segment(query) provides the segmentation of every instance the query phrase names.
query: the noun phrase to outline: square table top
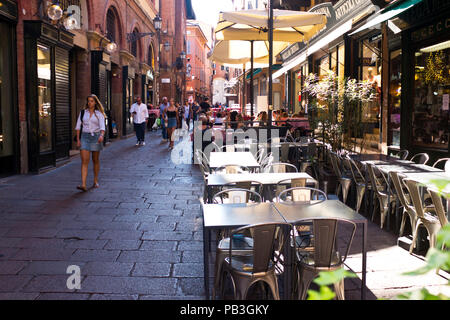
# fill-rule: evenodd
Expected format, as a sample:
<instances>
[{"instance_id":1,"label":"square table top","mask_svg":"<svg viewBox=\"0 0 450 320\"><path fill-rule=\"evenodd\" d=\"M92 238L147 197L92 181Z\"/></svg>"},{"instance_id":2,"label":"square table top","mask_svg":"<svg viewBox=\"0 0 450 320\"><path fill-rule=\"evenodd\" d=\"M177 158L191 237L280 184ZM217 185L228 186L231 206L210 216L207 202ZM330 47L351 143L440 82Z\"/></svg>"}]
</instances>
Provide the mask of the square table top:
<instances>
[{"instance_id":1,"label":"square table top","mask_svg":"<svg viewBox=\"0 0 450 320\"><path fill-rule=\"evenodd\" d=\"M217 168L222 167L228 165L240 165L244 166L248 168L259 168L260 165L255 158L251 152L210 152L210 168Z\"/></svg>"},{"instance_id":2,"label":"square table top","mask_svg":"<svg viewBox=\"0 0 450 320\"><path fill-rule=\"evenodd\" d=\"M281 215L271 203L260 203L256 204L202 204L203 214L203 219L204 227L212 229L231 228L236 228L248 225L263 223L284 223L285 221Z\"/></svg>"},{"instance_id":3,"label":"square table top","mask_svg":"<svg viewBox=\"0 0 450 320\"><path fill-rule=\"evenodd\" d=\"M274 205L279 212L283 216L287 223L293 223L299 220L303 219L326 218L337 218L346 219L358 223L362 223L368 221L365 217L359 214L353 209L338 200L326 200L324 201L313 201L310 203L305 204L299 203L274 203Z\"/></svg>"},{"instance_id":4,"label":"square table top","mask_svg":"<svg viewBox=\"0 0 450 320\"><path fill-rule=\"evenodd\" d=\"M397 164L386 164L376 165L378 169L385 173L390 173L388 172L394 171L402 173L420 173L443 172L443 170L425 165L421 164L417 164L413 163L407 164L395 163Z\"/></svg>"},{"instance_id":5,"label":"square table top","mask_svg":"<svg viewBox=\"0 0 450 320\"><path fill-rule=\"evenodd\" d=\"M304 172L298 173L252 173L230 174L212 174L208 176L208 186L221 186L232 183L242 182L249 181L253 181L258 182L264 185L274 185L283 180L290 179L306 179L310 183L314 183L317 181L308 174Z\"/></svg>"},{"instance_id":6,"label":"square table top","mask_svg":"<svg viewBox=\"0 0 450 320\"><path fill-rule=\"evenodd\" d=\"M450 199L450 173L445 172L441 171L439 172L421 172L403 173L407 179L410 179L422 184L427 187L436 188L435 180L439 180L447 183L446 187L442 190L441 190L445 198Z\"/></svg>"}]
</instances>

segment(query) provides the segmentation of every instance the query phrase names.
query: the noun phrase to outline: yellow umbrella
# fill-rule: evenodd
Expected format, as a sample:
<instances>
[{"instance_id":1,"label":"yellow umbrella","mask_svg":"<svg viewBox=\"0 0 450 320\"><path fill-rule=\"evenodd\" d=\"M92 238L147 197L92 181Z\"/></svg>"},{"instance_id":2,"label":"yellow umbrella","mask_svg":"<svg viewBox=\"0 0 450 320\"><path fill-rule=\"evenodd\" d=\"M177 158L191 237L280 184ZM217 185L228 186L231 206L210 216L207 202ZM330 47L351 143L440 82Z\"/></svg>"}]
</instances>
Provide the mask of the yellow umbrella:
<instances>
[{"instance_id":1,"label":"yellow umbrella","mask_svg":"<svg viewBox=\"0 0 450 320\"><path fill-rule=\"evenodd\" d=\"M220 14L219 22L215 30L217 40L268 40L268 10L246 10L244 11L224 12ZM326 25L327 19L325 14L310 12L306 12L283 10L273 10L273 41L296 42L305 42L310 39Z\"/></svg>"},{"instance_id":2,"label":"yellow umbrella","mask_svg":"<svg viewBox=\"0 0 450 320\"><path fill-rule=\"evenodd\" d=\"M208 58L211 60L221 64L238 65L248 64L251 60L251 42L249 41L231 40L233 41L218 41L215 46L212 53ZM269 46L268 41L255 41L253 45L253 51L254 63L259 65L262 64L268 67L269 59ZM289 45L289 43L276 41L274 44L274 58Z\"/></svg>"}]
</instances>

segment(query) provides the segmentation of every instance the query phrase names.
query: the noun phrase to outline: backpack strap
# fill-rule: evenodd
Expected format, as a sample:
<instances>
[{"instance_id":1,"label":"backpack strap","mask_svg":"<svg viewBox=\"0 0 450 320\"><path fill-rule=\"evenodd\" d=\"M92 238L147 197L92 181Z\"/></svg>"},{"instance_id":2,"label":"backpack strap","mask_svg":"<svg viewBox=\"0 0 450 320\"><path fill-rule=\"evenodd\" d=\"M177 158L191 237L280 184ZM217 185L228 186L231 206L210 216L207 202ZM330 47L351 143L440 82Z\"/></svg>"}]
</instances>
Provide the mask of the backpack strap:
<instances>
[{"instance_id":1,"label":"backpack strap","mask_svg":"<svg viewBox=\"0 0 450 320\"><path fill-rule=\"evenodd\" d=\"M81 123L80 130L80 135L81 135L83 128L83 120L85 113L85 109L83 109L81 110L80 119Z\"/></svg>"}]
</instances>

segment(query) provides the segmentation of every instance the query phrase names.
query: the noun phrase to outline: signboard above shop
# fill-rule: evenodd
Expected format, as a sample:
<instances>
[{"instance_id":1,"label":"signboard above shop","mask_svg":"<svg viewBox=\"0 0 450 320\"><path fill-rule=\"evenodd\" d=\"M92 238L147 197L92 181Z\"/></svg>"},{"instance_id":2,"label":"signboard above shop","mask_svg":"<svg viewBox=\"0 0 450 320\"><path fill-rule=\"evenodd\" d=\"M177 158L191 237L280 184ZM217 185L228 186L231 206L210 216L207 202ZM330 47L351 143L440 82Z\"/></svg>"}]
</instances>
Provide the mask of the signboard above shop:
<instances>
[{"instance_id":1,"label":"signboard above shop","mask_svg":"<svg viewBox=\"0 0 450 320\"><path fill-rule=\"evenodd\" d=\"M333 6L331 2L322 3L315 6L308 11L311 12L315 12L325 14L327 18L327 22L326 26L313 37L309 40L309 45L314 43L344 23L352 19L353 18L364 9L373 5L371 0L341 0ZM285 62L293 58L307 46L305 43L297 43L290 46L281 53L281 57L284 63Z\"/></svg>"}]
</instances>

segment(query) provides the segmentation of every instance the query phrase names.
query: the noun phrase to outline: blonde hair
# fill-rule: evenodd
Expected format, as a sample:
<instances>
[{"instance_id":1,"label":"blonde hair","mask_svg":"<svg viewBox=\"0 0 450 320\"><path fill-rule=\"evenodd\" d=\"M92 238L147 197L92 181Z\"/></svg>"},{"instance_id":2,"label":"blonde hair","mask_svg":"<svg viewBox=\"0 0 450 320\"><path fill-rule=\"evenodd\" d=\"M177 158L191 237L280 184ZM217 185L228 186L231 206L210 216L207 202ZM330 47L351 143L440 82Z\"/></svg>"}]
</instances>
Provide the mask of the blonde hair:
<instances>
[{"instance_id":1,"label":"blonde hair","mask_svg":"<svg viewBox=\"0 0 450 320\"><path fill-rule=\"evenodd\" d=\"M86 101L86 105L85 109L88 109L89 107L88 102L89 98L90 98L94 99L95 103L95 110L97 110L102 113L105 118L106 118L106 114L105 113L104 108L98 97L94 94L92 94L88 96Z\"/></svg>"}]
</instances>

